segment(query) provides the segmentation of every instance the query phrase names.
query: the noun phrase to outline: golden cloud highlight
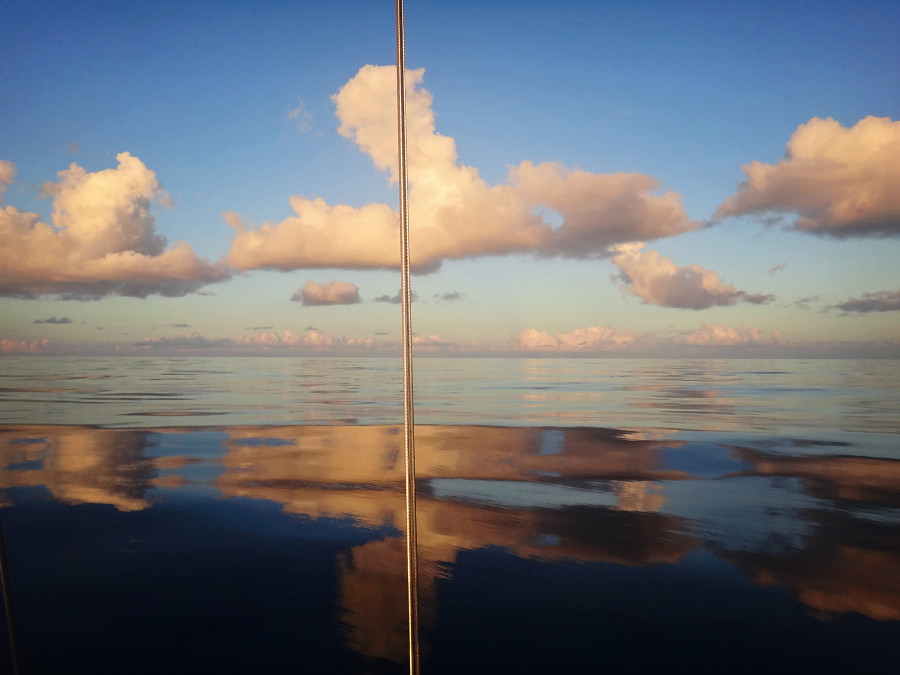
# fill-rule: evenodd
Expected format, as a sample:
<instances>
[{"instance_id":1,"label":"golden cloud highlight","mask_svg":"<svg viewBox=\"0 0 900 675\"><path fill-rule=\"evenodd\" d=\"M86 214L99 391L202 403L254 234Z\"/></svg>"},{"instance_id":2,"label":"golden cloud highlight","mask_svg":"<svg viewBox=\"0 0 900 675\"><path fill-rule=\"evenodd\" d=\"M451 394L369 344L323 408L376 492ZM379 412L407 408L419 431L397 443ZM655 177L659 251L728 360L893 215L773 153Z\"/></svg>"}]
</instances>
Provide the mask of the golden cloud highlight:
<instances>
[{"instance_id":1,"label":"golden cloud highlight","mask_svg":"<svg viewBox=\"0 0 900 675\"><path fill-rule=\"evenodd\" d=\"M169 204L168 195L160 188L155 174L136 157L124 152L117 155L118 167L90 173L76 164L58 173L58 181L44 184L42 192L53 199L53 226L40 222L38 215L7 206L0 209L0 295L24 297L46 294L82 299L99 297L109 294L142 297L152 294L182 296L206 284L225 279L229 274L223 264L212 264L198 257L186 243L180 242L166 249L166 239L155 231L155 219L151 212L153 202Z\"/></svg>"},{"instance_id":2,"label":"golden cloud highlight","mask_svg":"<svg viewBox=\"0 0 900 675\"><path fill-rule=\"evenodd\" d=\"M848 128L831 118L813 118L794 132L789 141L785 158L773 165L755 161L742 167L746 180L740 184L738 192L718 207L716 217L722 217L771 212L797 213L792 229L833 237L894 236L900 234L900 121L869 116Z\"/></svg>"},{"instance_id":3,"label":"golden cloud highlight","mask_svg":"<svg viewBox=\"0 0 900 675\"><path fill-rule=\"evenodd\" d=\"M431 94L421 86L425 69L410 70L407 104L409 151L411 255L414 272L435 271L444 260L516 253L577 257L605 257L607 246L640 238L651 239L696 229L699 225L686 217L679 196L672 192L657 196L658 181L642 174L594 174L553 163L534 164L528 160L510 169L507 183L489 186L475 168L459 163L454 139L436 132ZM330 205L323 200L294 195L289 202L297 215L251 229L238 214L224 213L225 221L237 230L228 260L236 269L363 268L397 268L398 214L386 204ZM397 180L396 80L394 66L364 66L333 98L339 123L339 133L353 141L393 183ZM564 220L557 230L533 209L540 207L557 210Z\"/></svg>"}]
</instances>

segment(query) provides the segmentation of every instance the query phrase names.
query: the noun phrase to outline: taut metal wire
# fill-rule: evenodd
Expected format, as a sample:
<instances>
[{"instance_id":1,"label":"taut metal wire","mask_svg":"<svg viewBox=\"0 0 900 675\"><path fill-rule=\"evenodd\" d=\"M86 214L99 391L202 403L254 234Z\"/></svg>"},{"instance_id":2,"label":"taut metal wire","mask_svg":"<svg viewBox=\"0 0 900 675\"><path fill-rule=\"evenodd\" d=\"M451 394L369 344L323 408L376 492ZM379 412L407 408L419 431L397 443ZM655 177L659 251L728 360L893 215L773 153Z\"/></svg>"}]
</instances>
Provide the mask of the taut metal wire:
<instances>
[{"instance_id":1,"label":"taut metal wire","mask_svg":"<svg viewBox=\"0 0 900 675\"><path fill-rule=\"evenodd\" d=\"M403 0L396 0L397 86L398 126L399 191L401 236L401 279L404 417L406 472L406 523L409 649L409 663L411 675L418 675L419 667L417 552L414 416L411 326L410 255L409 235L406 106L405 71L405 45Z\"/></svg>"}]
</instances>

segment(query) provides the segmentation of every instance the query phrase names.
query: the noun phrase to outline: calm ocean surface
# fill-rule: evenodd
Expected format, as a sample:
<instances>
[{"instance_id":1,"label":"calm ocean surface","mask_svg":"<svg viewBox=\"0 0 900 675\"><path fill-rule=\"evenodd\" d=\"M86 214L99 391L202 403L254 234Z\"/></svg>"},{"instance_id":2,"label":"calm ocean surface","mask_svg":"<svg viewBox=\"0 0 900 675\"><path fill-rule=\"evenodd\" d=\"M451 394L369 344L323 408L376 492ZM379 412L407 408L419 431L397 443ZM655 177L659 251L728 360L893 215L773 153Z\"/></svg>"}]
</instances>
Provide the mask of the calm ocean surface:
<instances>
[{"instance_id":1,"label":"calm ocean surface","mask_svg":"<svg viewBox=\"0 0 900 675\"><path fill-rule=\"evenodd\" d=\"M894 672L900 660L900 362L855 360L419 359L415 360L421 620L423 673L566 672L689 668L699 672L858 671ZM405 673L406 617L401 378L399 358L107 358L0 357L0 514L23 673ZM5 634L0 638L0 672L7 672L11 649Z\"/></svg>"}]
</instances>

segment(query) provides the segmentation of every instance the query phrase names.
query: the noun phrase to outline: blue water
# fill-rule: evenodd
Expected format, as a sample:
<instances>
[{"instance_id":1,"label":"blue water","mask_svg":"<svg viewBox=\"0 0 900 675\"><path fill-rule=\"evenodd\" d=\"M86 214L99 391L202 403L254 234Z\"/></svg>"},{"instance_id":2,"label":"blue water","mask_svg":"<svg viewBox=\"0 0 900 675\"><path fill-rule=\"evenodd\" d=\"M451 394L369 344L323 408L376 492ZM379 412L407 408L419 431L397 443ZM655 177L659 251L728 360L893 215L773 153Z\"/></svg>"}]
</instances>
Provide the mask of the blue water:
<instances>
[{"instance_id":1,"label":"blue water","mask_svg":"<svg viewBox=\"0 0 900 675\"><path fill-rule=\"evenodd\" d=\"M424 672L594 672L607 669L674 669L676 664L704 672L894 670L900 651L900 363L894 361L508 359L418 359L415 373L421 621ZM24 673L158 673L405 672L406 632L402 421L400 363L387 359L2 357L0 366L0 511ZM0 673L8 662L8 642L0 642Z\"/></svg>"}]
</instances>

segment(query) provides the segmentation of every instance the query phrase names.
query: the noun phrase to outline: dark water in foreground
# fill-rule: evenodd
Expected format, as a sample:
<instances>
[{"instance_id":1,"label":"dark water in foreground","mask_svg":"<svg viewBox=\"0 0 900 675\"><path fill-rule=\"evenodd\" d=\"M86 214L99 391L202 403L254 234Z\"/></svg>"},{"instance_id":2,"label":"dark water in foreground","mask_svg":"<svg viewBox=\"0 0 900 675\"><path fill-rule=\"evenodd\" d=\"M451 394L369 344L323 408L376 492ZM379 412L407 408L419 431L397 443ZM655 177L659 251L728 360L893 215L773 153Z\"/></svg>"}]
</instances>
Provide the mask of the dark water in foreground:
<instances>
[{"instance_id":1,"label":"dark water in foreground","mask_svg":"<svg viewBox=\"0 0 900 675\"><path fill-rule=\"evenodd\" d=\"M893 672L900 659L900 456L895 362L634 362L464 360L423 362L423 423L417 430L418 505L423 672L578 672L688 668L700 672L859 671ZM47 371L46 361L3 361L0 440L0 509L25 673L405 673L406 626L402 431L392 422L394 371L387 361L320 360L306 365L278 360L74 359ZM0 673L9 663L5 636L0 649ZM287 416L283 425L253 417Z\"/></svg>"}]
</instances>

